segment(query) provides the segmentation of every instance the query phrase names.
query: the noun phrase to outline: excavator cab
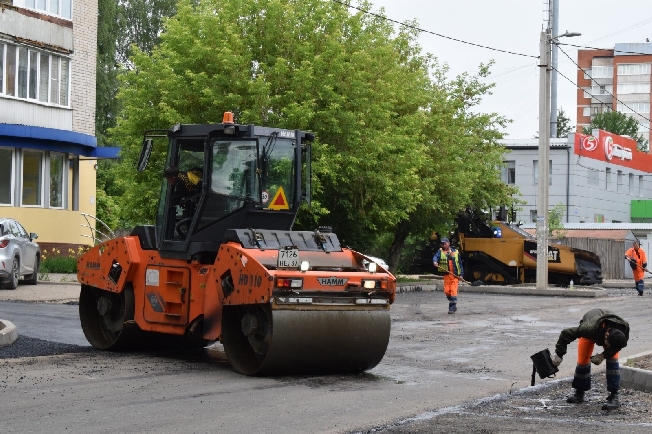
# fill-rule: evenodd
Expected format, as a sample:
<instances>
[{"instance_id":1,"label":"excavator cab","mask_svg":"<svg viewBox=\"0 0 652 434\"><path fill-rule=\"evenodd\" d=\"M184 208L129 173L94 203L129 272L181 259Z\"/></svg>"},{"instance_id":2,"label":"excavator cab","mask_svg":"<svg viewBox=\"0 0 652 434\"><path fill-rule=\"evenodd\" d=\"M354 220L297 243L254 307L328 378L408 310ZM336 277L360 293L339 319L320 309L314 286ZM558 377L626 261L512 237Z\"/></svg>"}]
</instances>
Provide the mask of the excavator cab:
<instances>
[{"instance_id":1,"label":"excavator cab","mask_svg":"<svg viewBox=\"0 0 652 434\"><path fill-rule=\"evenodd\" d=\"M302 199L310 199L310 143L315 136L302 131L234 124L225 116L226 121L220 124L204 125L176 125L167 132L169 142L165 168L178 168L179 174L174 185L162 176L159 203L155 228L158 251L162 257L212 262L227 230L234 228L263 227L273 230L290 230ZM141 161L153 147L146 136L141 155Z\"/></svg>"}]
</instances>

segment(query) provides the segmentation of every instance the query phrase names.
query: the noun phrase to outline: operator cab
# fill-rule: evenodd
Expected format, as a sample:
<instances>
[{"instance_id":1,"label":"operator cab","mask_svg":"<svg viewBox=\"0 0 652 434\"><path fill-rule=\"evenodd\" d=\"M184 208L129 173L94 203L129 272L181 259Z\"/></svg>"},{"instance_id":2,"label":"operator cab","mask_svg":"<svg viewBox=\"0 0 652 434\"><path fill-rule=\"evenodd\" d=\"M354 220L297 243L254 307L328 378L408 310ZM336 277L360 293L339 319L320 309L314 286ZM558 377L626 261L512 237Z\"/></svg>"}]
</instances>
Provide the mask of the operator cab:
<instances>
[{"instance_id":1,"label":"operator cab","mask_svg":"<svg viewBox=\"0 0 652 434\"><path fill-rule=\"evenodd\" d=\"M226 114L222 124L200 125L176 125L167 132L169 143L165 167L177 167L180 174L193 174L189 178L196 182L199 175L201 188L193 189L170 183L162 177L156 228L157 247L162 257L179 258L209 262L213 260L227 230L263 227L267 229L290 230L302 199L309 200L310 180L310 142L315 138L312 134L297 130L287 130L232 123L232 114ZM139 170L148 145L151 153L152 145L146 134ZM193 190L180 200L175 189Z\"/></svg>"}]
</instances>

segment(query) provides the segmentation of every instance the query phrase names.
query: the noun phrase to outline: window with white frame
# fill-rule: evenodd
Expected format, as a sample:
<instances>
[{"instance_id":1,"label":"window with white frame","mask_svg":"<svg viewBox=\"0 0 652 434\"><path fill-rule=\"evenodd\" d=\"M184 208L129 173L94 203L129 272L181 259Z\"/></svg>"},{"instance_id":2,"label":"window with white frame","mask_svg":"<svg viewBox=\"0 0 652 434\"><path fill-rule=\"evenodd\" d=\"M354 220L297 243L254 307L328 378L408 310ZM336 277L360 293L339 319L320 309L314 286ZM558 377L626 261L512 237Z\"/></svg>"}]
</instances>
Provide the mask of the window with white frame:
<instances>
[{"instance_id":1,"label":"window with white frame","mask_svg":"<svg viewBox=\"0 0 652 434\"><path fill-rule=\"evenodd\" d=\"M51 153L49 159L49 208L63 208L63 194L64 172L64 154Z\"/></svg>"},{"instance_id":2,"label":"window with white frame","mask_svg":"<svg viewBox=\"0 0 652 434\"><path fill-rule=\"evenodd\" d=\"M52 15L59 16L68 19L72 19L72 0L14 0L14 6L18 6L35 10Z\"/></svg>"},{"instance_id":3,"label":"window with white frame","mask_svg":"<svg viewBox=\"0 0 652 434\"><path fill-rule=\"evenodd\" d=\"M26 46L22 46L0 43L0 59L4 59L4 62L0 61L0 95L4 95L29 100L37 101L67 107L69 106L70 75L70 62L68 58L33 49Z\"/></svg>"},{"instance_id":4,"label":"window with white frame","mask_svg":"<svg viewBox=\"0 0 652 434\"><path fill-rule=\"evenodd\" d=\"M13 176L14 172L13 167L13 149L0 149L0 205L12 205L13 201L12 193L13 189Z\"/></svg>"},{"instance_id":5,"label":"window with white frame","mask_svg":"<svg viewBox=\"0 0 652 434\"><path fill-rule=\"evenodd\" d=\"M594 78L609 78L613 77L613 67L611 66L592 66L591 73L592 71L591 76Z\"/></svg>"},{"instance_id":6,"label":"window with white frame","mask_svg":"<svg viewBox=\"0 0 652 434\"><path fill-rule=\"evenodd\" d=\"M617 103L617 110L622 113L650 113L650 102L631 102L626 104L622 103Z\"/></svg>"},{"instance_id":7,"label":"window with white frame","mask_svg":"<svg viewBox=\"0 0 652 434\"><path fill-rule=\"evenodd\" d=\"M612 94L613 92L613 86L611 85L593 85L591 88L591 94L594 95L605 95Z\"/></svg>"},{"instance_id":8,"label":"window with white frame","mask_svg":"<svg viewBox=\"0 0 652 434\"><path fill-rule=\"evenodd\" d=\"M618 75L649 75L651 72L651 64L647 63L637 63L635 64L619 64L617 68L618 72L617 71Z\"/></svg>"},{"instance_id":9,"label":"window with white frame","mask_svg":"<svg viewBox=\"0 0 652 434\"><path fill-rule=\"evenodd\" d=\"M644 184L644 179L643 175L639 175L638 180L638 192L637 196L640 197L642 196L643 188Z\"/></svg>"},{"instance_id":10,"label":"window with white frame","mask_svg":"<svg viewBox=\"0 0 652 434\"><path fill-rule=\"evenodd\" d=\"M617 93L620 94L638 94L636 93L649 94L650 92L650 83L619 83L617 86Z\"/></svg>"},{"instance_id":11,"label":"window with white frame","mask_svg":"<svg viewBox=\"0 0 652 434\"><path fill-rule=\"evenodd\" d=\"M584 107L583 110L583 116L587 116L587 117L591 115L591 108L589 107Z\"/></svg>"},{"instance_id":12,"label":"window with white frame","mask_svg":"<svg viewBox=\"0 0 652 434\"><path fill-rule=\"evenodd\" d=\"M532 223L536 223L537 221L537 210L530 210L530 219Z\"/></svg>"}]
</instances>

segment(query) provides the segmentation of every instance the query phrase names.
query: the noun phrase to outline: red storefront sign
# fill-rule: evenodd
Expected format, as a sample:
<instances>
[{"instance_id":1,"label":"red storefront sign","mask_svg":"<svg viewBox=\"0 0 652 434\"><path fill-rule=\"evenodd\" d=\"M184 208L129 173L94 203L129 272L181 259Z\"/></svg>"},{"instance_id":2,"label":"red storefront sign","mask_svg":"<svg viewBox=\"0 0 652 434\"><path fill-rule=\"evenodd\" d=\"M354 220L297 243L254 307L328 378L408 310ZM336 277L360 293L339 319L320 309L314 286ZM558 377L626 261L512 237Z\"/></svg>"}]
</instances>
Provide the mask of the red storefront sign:
<instances>
[{"instance_id":1,"label":"red storefront sign","mask_svg":"<svg viewBox=\"0 0 652 434\"><path fill-rule=\"evenodd\" d=\"M607 132L599 129L598 136L589 136L581 134L575 134L574 153L577 155L645 172L652 173L652 155L637 150L637 142L632 139Z\"/></svg>"}]
</instances>

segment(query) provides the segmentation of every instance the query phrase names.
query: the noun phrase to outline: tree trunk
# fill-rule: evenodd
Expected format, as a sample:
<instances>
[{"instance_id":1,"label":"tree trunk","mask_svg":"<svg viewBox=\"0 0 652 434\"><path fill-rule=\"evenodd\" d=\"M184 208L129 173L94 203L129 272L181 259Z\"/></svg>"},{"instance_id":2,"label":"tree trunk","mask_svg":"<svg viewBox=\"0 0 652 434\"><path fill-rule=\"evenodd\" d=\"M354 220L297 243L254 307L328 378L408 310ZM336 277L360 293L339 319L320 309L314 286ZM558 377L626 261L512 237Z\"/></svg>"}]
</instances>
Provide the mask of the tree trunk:
<instances>
[{"instance_id":1,"label":"tree trunk","mask_svg":"<svg viewBox=\"0 0 652 434\"><path fill-rule=\"evenodd\" d=\"M404 220L398 224L395 230L394 234L394 238L390 246L389 251L388 264L391 272L395 274L397 269L402 251L406 240L410 233L409 226L409 222Z\"/></svg>"}]
</instances>

